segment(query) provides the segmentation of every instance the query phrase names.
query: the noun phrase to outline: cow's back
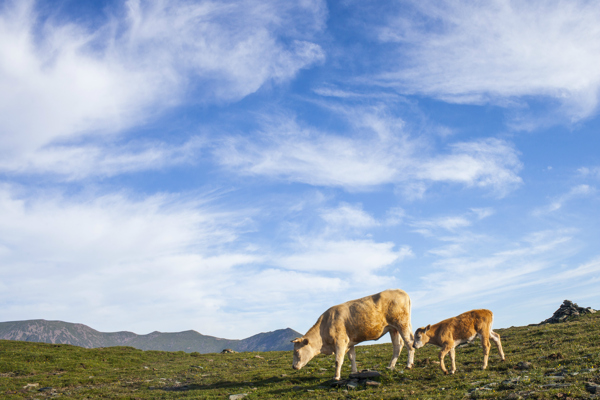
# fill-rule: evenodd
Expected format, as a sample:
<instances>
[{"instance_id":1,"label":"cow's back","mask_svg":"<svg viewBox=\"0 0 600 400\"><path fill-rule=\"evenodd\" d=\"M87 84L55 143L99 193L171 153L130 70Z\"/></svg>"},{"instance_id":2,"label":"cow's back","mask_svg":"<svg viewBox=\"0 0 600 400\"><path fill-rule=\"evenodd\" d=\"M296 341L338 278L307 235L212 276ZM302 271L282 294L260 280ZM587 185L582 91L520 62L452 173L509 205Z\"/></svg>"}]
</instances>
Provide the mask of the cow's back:
<instances>
[{"instance_id":1,"label":"cow's back","mask_svg":"<svg viewBox=\"0 0 600 400\"><path fill-rule=\"evenodd\" d=\"M407 293L399 289L390 289L377 294L346 302L330 308L322 315L321 324L321 331L327 342L336 341L338 336L347 336L351 342L358 343L368 340L375 340L385 333L385 328L390 325L406 324L410 325L410 299Z\"/></svg>"}]
</instances>

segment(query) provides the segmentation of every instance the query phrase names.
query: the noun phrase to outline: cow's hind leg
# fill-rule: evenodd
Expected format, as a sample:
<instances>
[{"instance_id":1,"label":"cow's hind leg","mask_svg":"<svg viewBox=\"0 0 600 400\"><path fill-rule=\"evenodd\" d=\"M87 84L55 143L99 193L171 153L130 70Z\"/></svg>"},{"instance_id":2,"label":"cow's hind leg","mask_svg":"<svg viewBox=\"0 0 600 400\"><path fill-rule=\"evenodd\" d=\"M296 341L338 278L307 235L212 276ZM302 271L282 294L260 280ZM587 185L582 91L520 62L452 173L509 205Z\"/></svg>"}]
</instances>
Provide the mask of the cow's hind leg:
<instances>
[{"instance_id":1,"label":"cow's hind leg","mask_svg":"<svg viewBox=\"0 0 600 400\"><path fill-rule=\"evenodd\" d=\"M394 369L404 344L404 342L401 337L399 332L395 328L391 328L390 333L391 338L393 346L393 356L387 369Z\"/></svg>"},{"instance_id":2,"label":"cow's hind leg","mask_svg":"<svg viewBox=\"0 0 600 400\"><path fill-rule=\"evenodd\" d=\"M505 361L505 354L504 354L500 338L500 335L494 332L495 331L490 331L490 339L492 339L497 347L501 357L502 362L503 361Z\"/></svg>"},{"instance_id":3,"label":"cow's hind leg","mask_svg":"<svg viewBox=\"0 0 600 400\"><path fill-rule=\"evenodd\" d=\"M348 353L348 357L351 362L351 371L352 373L356 373L357 371L356 358L355 347L353 346L352 345L349 349Z\"/></svg>"},{"instance_id":4,"label":"cow's hind leg","mask_svg":"<svg viewBox=\"0 0 600 400\"><path fill-rule=\"evenodd\" d=\"M414 362L414 356L415 350L413 346L414 337L410 323L407 325L402 325L396 328L399 332L407 347L408 352L407 367L409 369L413 368Z\"/></svg>"}]
</instances>

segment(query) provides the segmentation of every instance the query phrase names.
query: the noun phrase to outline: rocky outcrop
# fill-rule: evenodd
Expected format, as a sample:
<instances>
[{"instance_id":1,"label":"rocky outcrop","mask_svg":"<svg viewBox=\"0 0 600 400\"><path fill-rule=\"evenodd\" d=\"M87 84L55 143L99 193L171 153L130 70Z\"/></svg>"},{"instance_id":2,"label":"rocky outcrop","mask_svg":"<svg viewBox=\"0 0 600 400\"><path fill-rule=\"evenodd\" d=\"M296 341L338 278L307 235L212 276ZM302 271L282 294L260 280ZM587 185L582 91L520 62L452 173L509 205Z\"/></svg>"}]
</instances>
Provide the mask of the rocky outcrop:
<instances>
[{"instance_id":1,"label":"rocky outcrop","mask_svg":"<svg viewBox=\"0 0 600 400\"><path fill-rule=\"evenodd\" d=\"M563 304L554 313L552 317L543 321L538 325L546 324L559 323L567 321L569 317L578 316L586 314L594 313L597 311L589 307L585 308L581 307L569 300L564 300Z\"/></svg>"}]
</instances>

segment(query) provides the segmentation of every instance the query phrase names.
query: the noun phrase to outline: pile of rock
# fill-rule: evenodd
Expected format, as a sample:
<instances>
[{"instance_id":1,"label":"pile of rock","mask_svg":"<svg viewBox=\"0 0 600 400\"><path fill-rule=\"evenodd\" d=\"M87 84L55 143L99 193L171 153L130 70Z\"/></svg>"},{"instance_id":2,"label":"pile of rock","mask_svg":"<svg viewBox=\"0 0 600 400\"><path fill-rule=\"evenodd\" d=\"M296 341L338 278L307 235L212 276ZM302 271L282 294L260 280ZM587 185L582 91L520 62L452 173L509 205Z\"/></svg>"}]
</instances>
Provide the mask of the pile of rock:
<instances>
[{"instance_id":1,"label":"pile of rock","mask_svg":"<svg viewBox=\"0 0 600 400\"><path fill-rule=\"evenodd\" d=\"M340 388L345 387L349 389L355 389L360 386L373 387L377 387L381 383L372 379L381 378L381 374L377 371L368 370L364 370L356 373L352 373L349 375L349 379L346 380L332 381L331 386Z\"/></svg>"},{"instance_id":2,"label":"pile of rock","mask_svg":"<svg viewBox=\"0 0 600 400\"><path fill-rule=\"evenodd\" d=\"M590 307L585 308L581 307L569 300L564 300L563 304L559 308L557 311L555 311L552 317L542 322L538 325L546 324L557 323L565 322L569 317L582 315L587 314L593 313L597 312Z\"/></svg>"}]
</instances>

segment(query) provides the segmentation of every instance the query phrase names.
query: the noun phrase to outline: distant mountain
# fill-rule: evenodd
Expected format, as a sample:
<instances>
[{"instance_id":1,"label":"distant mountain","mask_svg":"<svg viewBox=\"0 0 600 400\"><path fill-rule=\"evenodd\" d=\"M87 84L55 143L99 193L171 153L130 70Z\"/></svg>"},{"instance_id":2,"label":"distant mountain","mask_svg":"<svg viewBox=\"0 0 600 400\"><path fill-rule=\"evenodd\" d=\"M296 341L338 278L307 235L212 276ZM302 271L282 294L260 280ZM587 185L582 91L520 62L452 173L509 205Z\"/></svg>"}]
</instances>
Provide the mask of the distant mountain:
<instances>
[{"instance_id":1,"label":"distant mountain","mask_svg":"<svg viewBox=\"0 0 600 400\"><path fill-rule=\"evenodd\" d=\"M233 340L204 335L192 330L174 333L153 332L146 335L138 335L134 333L125 331L109 333L99 332L85 325L58 321L35 320L0 322L0 339L63 344L69 344L87 348L122 346L128 346L143 350L180 351L206 353L213 353L220 352L226 348L241 352L262 351L278 351L293 350L291 340L303 335L289 328L258 334L242 340Z\"/></svg>"}]
</instances>

